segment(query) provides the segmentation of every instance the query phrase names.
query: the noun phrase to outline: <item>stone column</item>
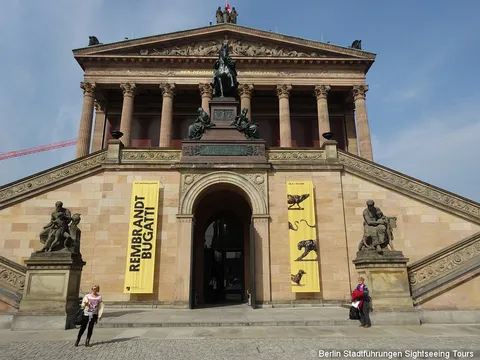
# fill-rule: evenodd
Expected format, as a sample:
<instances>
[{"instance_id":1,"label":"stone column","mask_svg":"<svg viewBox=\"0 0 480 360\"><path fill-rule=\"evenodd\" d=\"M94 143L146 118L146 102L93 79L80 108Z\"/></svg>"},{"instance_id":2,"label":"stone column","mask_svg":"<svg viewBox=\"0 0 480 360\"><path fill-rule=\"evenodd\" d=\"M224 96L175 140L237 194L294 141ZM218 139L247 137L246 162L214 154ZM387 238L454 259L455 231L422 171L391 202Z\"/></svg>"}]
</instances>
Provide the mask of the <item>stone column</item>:
<instances>
[{"instance_id":1,"label":"stone column","mask_svg":"<svg viewBox=\"0 0 480 360\"><path fill-rule=\"evenodd\" d=\"M102 141L105 136L104 132L105 126L105 105L103 102L95 101L95 118L93 134L92 145L92 152L98 151L102 149Z\"/></svg>"},{"instance_id":2,"label":"stone column","mask_svg":"<svg viewBox=\"0 0 480 360\"><path fill-rule=\"evenodd\" d=\"M241 102L240 107L240 111L242 111L245 107L248 111L248 118L252 120L251 107L251 99L253 91L253 85L249 84L240 84L238 88L238 92L240 96Z\"/></svg>"},{"instance_id":3,"label":"stone column","mask_svg":"<svg viewBox=\"0 0 480 360\"><path fill-rule=\"evenodd\" d=\"M120 86L123 92L124 97L121 117L120 130L123 134L123 142L126 147L130 146L131 128L132 119L133 115L134 104L134 100L136 85L131 83L122 83Z\"/></svg>"},{"instance_id":4,"label":"stone column","mask_svg":"<svg viewBox=\"0 0 480 360\"><path fill-rule=\"evenodd\" d=\"M279 113L280 143L280 147L291 147L291 124L290 120L289 97L292 86L290 85L277 85L276 91L279 98Z\"/></svg>"},{"instance_id":5,"label":"stone column","mask_svg":"<svg viewBox=\"0 0 480 360\"><path fill-rule=\"evenodd\" d=\"M328 93L331 87L327 85L320 85L315 87L314 91L317 101L318 122L319 142L321 147L324 141L322 135L327 132L330 132L330 125L328 107L328 100L327 102Z\"/></svg>"},{"instance_id":6,"label":"stone column","mask_svg":"<svg viewBox=\"0 0 480 360\"><path fill-rule=\"evenodd\" d=\"M373 154L370 133L365 97L368 90L368 85L357 85L353 87L353 94L355 103L356 115L357 128L359 145L360 152L360 156L369 160L373 162Z\"/></svg>"},{"instance_id":7,"label":"stone column","mask_svg":"<svg viewBox=\"0 0 480 360\"><path fill-rule=\"evenodd\" d=\"M175 84L161 84L160 87L162 90L163 101L162 106L161 122L160 126L159 147L169 147L171 142L172 137L173 107L173 98L175 94Z\"/></svg>"},{"instance_id":8,"label":"stone column","mask_svg":"<svg viewBox=\"0 0 480 360\"><path fill-rule=\"evenodd\" d=\"M200 92L202 101L201 106L204 111L210 115L209 103L212 99L213 95L213 89L211 84L206 83L204 84L200 84L199 87Z\"/></svg>"},{"instance_id":9,"label":"stone column","mask_svg":"<svg viewBox=\"0 0 480 360\"><path fill-rule=\"evenodd\" d=\"M357 136L353 106L353 102L352 104L346 104L345 114L345 118L347 141L347 151L353 154L358 155L358 147Z\"/></svg>"},{"instance_id":10,"label":"stone column","mask_svg":"<svg viewBox=\"0 0 480 360\"><path fill-rule=\"evenodd\" d=\"M271 275L270 252L269 221L270 217L267 215L253 215L253 221L255 236L255 283L256 300L261 302L265 305L270 304L272 300L271 295Z\"/></svg>"},{"instance_id":11,"label":"stone column","mask_svg":"<svg viewBox=\"0 0 480 360\"><path fill-rule=\"evenodd\" d=\"M176 238L177 242L176 251L176 268L174 284L175 284L174 295L174 302L178 305L188 305L190 293L190 286L191 256L192 236L195 234L192 234L193 227L195 220L192 215L177 215L177 229Z\"/></svg>"},{"instance_id":12,"label":"stone column","mask_svg":"<svg viewBox=\"0 0 480 360\"><path fill-rule=\"evenodd\" d=\"M84 91L84 101L83 103L79 129L77 142L75 158L79 158L85 156L89 154L91 133L92 128L93 114L95 95L95 89L96 85L88 82L81 82L80 86Z\"/></svg>"}]
</instances>

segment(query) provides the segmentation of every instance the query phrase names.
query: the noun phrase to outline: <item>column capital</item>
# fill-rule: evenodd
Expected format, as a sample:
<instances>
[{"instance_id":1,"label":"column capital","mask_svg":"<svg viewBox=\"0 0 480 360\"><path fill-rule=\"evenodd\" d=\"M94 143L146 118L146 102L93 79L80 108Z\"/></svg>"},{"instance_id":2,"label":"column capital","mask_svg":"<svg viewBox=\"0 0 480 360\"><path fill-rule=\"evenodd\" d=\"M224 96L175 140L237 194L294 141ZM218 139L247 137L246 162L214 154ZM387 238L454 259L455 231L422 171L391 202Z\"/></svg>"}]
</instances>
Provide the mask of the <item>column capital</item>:
<instances>
[{"instance_id":1,"label":"column capital","mask_svg":"<svg viewBox=\"0 0 480 360\"><path fill-rule=\"evenodd\" d=\"M120 86L121 90L122 89L124 97L127 96L134 96L136 91L136 84L132 83L121 83Z\"/></svg>"},{"instance_id":2,"label":"column capital","mask_svg":"<svg viewBox=\"0 0 480 360\"><path fill-rule=\"evenodd\" d=\"M105 103L104 101L100 101L96 99L94 103L94 107L97 113L98 112L104 112L105 110Z\"/></svg>"},{"instance_id":3,"label":"column capital","mask_svg":"<svg viewBox=\"0 0 480 360\"><path fill-rule=\"evenodd\" d=\"M81 82L80 85L80 89L81 87L84 91L83 92L84 96L90 96L95 97L95 93L96 85L95 83L85 82Z\"/></svg>"},{"instance_id":4,"label":"column capital","mask_svg":"<svg viewBox=\"0 0 480 360\"><path fill-rule=\"evenodd\" d=\"M353 91L354 100L356 100L359 98L363 98L365 99L367 91L368 91L369 87L368 85L364 84L360 85L357 85L353 86L352 93Z\"/></svg>"},{"instance_id":5,"label":"column capital","mask_svg":"<svg viewBox=\"0 0 480 360\"><path fill-rule=\"evenodd\" d=\"M283 98L288 98L292 89L292 87L293 86L284 84L282 85L277 85L276 89L277 95L280 99Z\"/></svg>"},{"instance_id":6,"label":"column capital","mask_svg":"<svg viewBox=\"0 0 480 360\"><path fill-rule=\"evenodd\" d=\"M329 92L331 88L329 85L316 85L314 89L314 93L317 99L318 100L322 98L327 98Z\"/></svg>"},{"instance_id":7,"label":"column capital","mask_svg":"<svg viewBox=\"0 0 480 360\"><path fill-rule=\"evenodd\" d=\"M213 89L212 85L208 83L203 83L205 84L199 84L199 88L202 99L204 97L207 97L211 99L213 96Z\"/></svg>"},{"instance_id":8,"label":"column capital","mask_svg":"<svg viewBox=\"0 0 480 360\"><path fill-rule=\"evenodd\" d=\"M161 84L160 83L159 87L162 91L162 96L165 97L174 97L176 91L176 87L175 84L165 83Z\"/></svg>"},{"instance_id":9,"label":"column capital","mask_svg":"<svg viewBox=\"0 0 480 360\"><path fill-rule=\"evenodd\" d=\"M252 84L240 84L238 88L238 92L241 98L244 97L246 97L251 98L253 91L254 88Z\"/></svg>"}]
</instances>

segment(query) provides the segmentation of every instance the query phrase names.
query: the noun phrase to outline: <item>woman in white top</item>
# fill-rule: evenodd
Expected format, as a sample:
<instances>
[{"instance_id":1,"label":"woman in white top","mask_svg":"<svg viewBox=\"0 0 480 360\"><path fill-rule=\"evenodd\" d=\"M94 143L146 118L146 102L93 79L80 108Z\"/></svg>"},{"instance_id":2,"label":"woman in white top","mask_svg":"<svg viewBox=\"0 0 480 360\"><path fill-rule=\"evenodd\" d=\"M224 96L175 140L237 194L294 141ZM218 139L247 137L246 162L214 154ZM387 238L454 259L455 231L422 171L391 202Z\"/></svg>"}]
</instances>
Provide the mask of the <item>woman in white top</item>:
<instances>
[{"instance_id":1,"label":"woman in white top","mask_svg":"<svg viewBox=\"0 0 480 360\"><path fill-rule=\"evenodd\" d=\"M81 307L84 309L84 312L81 326L74 346L78 346L79 343L84 332L88 324L88 329L86 341L84 346L90 347L90 340L93 332L93 328L97 321L100 321L103 313L104 306L101 295L99 295L100 288L99 285L94 285L91 290L91 293L88 294L83 298Z\"/></svg>"}]
</instances>

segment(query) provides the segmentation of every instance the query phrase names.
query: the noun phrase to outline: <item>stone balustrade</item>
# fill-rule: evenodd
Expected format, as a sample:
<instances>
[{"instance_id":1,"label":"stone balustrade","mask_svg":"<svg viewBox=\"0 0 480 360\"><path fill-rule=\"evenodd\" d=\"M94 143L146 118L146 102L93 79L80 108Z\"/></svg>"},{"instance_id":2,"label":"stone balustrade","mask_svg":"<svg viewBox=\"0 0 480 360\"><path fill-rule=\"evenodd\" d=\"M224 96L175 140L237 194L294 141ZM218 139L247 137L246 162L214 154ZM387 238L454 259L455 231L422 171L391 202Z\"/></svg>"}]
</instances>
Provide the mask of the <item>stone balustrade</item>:
<instances>
[{"instance_id":1,"label":"stone balustrade","mask_svg":"<svg viewBox=\"0 0 480 360\"><path fill-rule=\"evenodd\" d=\"M20 301L22 298L24 289L26 272L26 267L16 263L4 257L0 256L0 303L4 303L15 309L18 309Z\"/></svg>"},{"instance_id":2,"label":"stone balustrade","mask_svg":"<svg viewBox=\"0 0 480 360\"><path fill-rule=\"evenodd\" d=\"M475 234L447 247L408 266L408 274L412 298L415 305L419 305L440 294L448 288L458 285L480 273L480 232Z\"/></svg>"}]
</instances>

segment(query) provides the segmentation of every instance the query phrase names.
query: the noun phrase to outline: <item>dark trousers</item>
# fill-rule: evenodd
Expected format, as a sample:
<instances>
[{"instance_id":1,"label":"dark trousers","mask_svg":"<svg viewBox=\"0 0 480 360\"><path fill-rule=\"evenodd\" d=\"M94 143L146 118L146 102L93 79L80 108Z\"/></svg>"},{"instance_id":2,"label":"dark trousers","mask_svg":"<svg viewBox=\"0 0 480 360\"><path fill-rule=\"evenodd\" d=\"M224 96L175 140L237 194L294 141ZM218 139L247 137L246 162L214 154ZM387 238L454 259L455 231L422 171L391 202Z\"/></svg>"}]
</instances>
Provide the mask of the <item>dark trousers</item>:
<instances>
[{"instance_id":1,"label":"dark trousers","mask_svg":"<svg viewBox=\"0 0 480 360\"><path fill-rule=\"evenodd\" d=\"M360 319L361 325L367 325L371 326L371 323L369 315L370 310L369 303L368 303L365 301L364 301L361 308L359 312L360 314Z\"/></svg>"},{"instance_id":2,"label":"dark trousers","mask_svg":"<svg viewBox=\"0 0 480 360\"><path fill-rule=\"evenodd\" d=\"M88 325L87 339L89 340L91 338L93 331L94 326L98 319L98 315L95 313L92 317L91 321L89 323L89 316L83 315L82 322L77 338L79 342L81 338L84 333L87 326Z\"/></svg>"}]
</instances>

